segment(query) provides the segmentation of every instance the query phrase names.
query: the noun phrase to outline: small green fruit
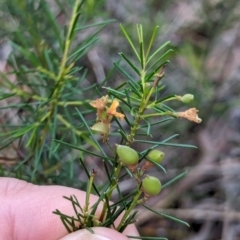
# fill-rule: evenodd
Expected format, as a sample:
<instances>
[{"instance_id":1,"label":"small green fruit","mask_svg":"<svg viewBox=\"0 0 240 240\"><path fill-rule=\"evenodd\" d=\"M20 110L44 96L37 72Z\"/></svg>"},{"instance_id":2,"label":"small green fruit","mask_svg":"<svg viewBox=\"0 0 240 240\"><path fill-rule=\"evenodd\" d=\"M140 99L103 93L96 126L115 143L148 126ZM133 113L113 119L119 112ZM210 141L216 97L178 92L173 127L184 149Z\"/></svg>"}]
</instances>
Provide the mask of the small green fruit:
<instances>
[{"instance_id":1,"label":"small green fruit","mask_svg":"<svg viewBox=\"0 0 240 240\"><path fill-rule=\"evenodd\" d=\"M122 165L129 166L138 164L139 158L139 156L137 152L133 149L127 146L123 145L117 145L117 156L118 154L120 161L124 164Z\"/></svg>"},{"instance_id":2,"label":"small green fruit","mask_svg":"<svg viewBox=\"0 0 240 240\"><path fill-rule=\"evenodd\" d=\"M101 134L108 134L110 126L109 124L101 122L99 122L95 124L90 128L93 130Z\"/></svg>"},{"instance_id":3,"label":"small green fruit","mask_svg":"<svg viewBox=\"0 0 240 240\"><path fill-rule=\"evenodd\" d=\"M152 161L157 163L161 163L165 155L165 153L159 150L155 149L153 150L152 150L148 153L147 157Z\"/></svg>"},{"instance_id":4,"label":"small green fruit","mask_svg":"<svg viewBox=\"0 0 240 240\"><path fill-rule=\"evenodd\" d=\"M160 193L162 185L161 184L160 180L158 178L151 176L146 176L142 181L142 189L145 194L150 196L154 196Z\"/></svg>"},{"instance_id":5,"label":"small green fruit","mask_svg":"<svg viewBox=\"0 0 240 240\"><path fill-rule=\"evenodd\" d=\"M184 103L188 103L192 101L194 99L194 95L190 94L186 94L181 97L181 101Z\"/></svg>"}]
</instances>

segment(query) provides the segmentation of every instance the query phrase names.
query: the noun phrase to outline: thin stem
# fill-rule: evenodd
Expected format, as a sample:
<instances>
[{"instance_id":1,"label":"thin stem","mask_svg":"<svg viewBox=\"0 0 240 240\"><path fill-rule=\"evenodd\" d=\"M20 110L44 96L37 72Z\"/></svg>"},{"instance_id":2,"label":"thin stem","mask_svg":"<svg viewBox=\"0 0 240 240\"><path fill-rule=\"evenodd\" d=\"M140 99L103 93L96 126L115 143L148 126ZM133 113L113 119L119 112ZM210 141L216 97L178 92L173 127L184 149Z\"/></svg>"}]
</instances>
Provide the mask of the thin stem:
<instances>
[{"instance_id":1,"label":"thin stem","mask_svg":"<svg viewBox=\"0 0 240 240\"><path fill-rule=\"evenodd\" d=\"M13 93L19 95L19 96L28 97L32 99L38 100L41 101L46 101L49 99L36 95L32 95L32 93L29 93L22 90L18 88L17 88L13 90Z\"/></svg>"},{"instance_id":2,"label":"thin stem","mask_svg":"<svg viewBox=\"0 0 240 240\"><path fill-rule=\"evenodd\" d=\"M113 192L117 185L117 179L119 178L119 174L120 174L122 168L122 164L120 162L114 172L113 181L111 183L110 188L108 192L106 197L109 201L111 197ZM107 204L105 200L104 204L99 220L102 221L104 220L106 213L107 208Z\"/></svg>"},{"instance_id":3,"label":"thin stem","mask_svg":"<svg viewBox=\"0 0 240 240\"><path fill-rule=\"evenodd\" d=\"M156 80L155 80L151 89L146 98L144 97L142 98L142 102L141 102L137 116L134 122L133 126L129 135L128 141L126 144L126 145L130 145L133 140L135 135L138 128L139 123L141 120L144 113L144 111L145 111L151 96L152 96L154 90L157 86L158 83L160 79L164 77L164 71L163 73L164 68L163 66L159 74L156 75ZM142 75L141 77L142 81L142 84L145 86L144 80L145 76L145 71L143 70L141 71Z\"/></svg>"},{"instance_id":4,"label":"thin stem","mask_svg":"<svg viewBox=\"0 0 240 240\"><path fill-rule=\"evenodd\" d=\"M106 143L113 154L115 153L114 149L112 147L109 142L110 141L106 141Z\"/></svg>"},{"instance_id":5,"label":"thin stem","mask_svg":"<svg viewBox=\"0 0 240 240\"><path fill-rule=\"evenodd\" d=\"M61 91L64 86L63 81L64 83L65 78L64 77L66 74L66 70L70 71L69 67L67 70L66 68L68 57L69 52L71 44L73 40L72 37L72 33L74 30L76 20L78 17L79 16L78 9L81 3L81 1L80 0L76 0L74 6L73 11L70 22L64 46L64 50L59 72L57 76L57 82L56 87L53 93L53 99L51 109L50 107L51 115L52 115Z\"/></svg>"},{"instance_id":6,"label":"thin stem","mask_svg":"<svg viewBox=\"0 0 240 240\"><path fill-rule=\"evenodd\" d=\"M61 102L57 102L57 105L66 107L67 106L73 106L71 105L76 106L80 106L84 104L86 102L80 101L70 101L66 102L60 101Z\"/></svg>"},{"instance_id":7,"label":"thin stem","mask_svg":"<svg viewBox=\"0 0 240 240\"><path fill-rule=\"evenodd\" d=\"M85 207L84 210L85 211L87 212L88 211L90 200L89 202L91 192L92 190L93 181L95 176L95 172L93 169L88 183L88 187L86 193Z\"/></svg>"},{"instance_id":8,"label":"thin stem","mask_svg":"<svg viewBox=\"0 0 240 240\"><path fill-rule=\"evenodd\" d=\"M138 206L138 202L140 195L141 197L142 191L140 190L139 189L136 195L135 195L131 204L127 210L125 212L119 224L116 229L118 231L122 228L125 223L125 222L127 218L131 212L135 207L137 204Z\"/></svg>"},{"instance_id":9,"label":"thin stem","mask_svg":"<svg viewBox=\"0 0 240 240\"><path fill-rule=\"evenodd\" d=\"M72 35L73 32L75 27L75 23L79 15L79 6L81 5L81 1L80 0L76 0L74 5L73 12L71 16L70 22L67 34L64 45L64 50L60 67L59 73L58 73L56 81L57 81L55 88L51 97L53 99L50 106L49 112L50 112L48 120L48 125L47 123L42 135L46 135L48 131L49 127L51 123L51 120L54 114L54 112L58 102L59 96L64 86L65 75L69 72L71 67L74 67L72 63L69 67L65 66L67 65L68 56L71 44L73 40ZM62 122L66 124L66 121L62 118L58 116L58 117Z\"/></svg>"},{"instance_id":10,"label":"thin stem","mask_svg":"<svg viewBox=\"0 0 240 240\"><path fill-rule=\"evenodd\" d=\"M88 188L87 186L86 196L84 210L84 216L86 216L86 218L84 218L84 224L87 223L89 216L89 211L90 197L92 190L93 183L96 172L93 170L92 169L91 175L88 182Z\"/></svg>"},{"instance_id":11,"label":"thin stem","mask_svg":"<svg viewBox=\"0 0 240 240\"><path fill-rule=\"evenodd\" d=\"M141 116L142 120L143 119L156 116L163 116L168 115L176 117L176 113L175 113L168 111L166 112L158 113L146 114Z\"/></svg>"},{"instance_id":12,"label":"thin stem","mask_svg":"<svg viewBox=\"0 0 240 240\"><path fill-rule=\"evenodd\" d=\"M72 130L75 134L79 136L82 135L82 132L73 127L67 120L62 117L62 115L58 114L57 115L57 119L63 123L67 128Z\"/></svg>"}]
</instances>

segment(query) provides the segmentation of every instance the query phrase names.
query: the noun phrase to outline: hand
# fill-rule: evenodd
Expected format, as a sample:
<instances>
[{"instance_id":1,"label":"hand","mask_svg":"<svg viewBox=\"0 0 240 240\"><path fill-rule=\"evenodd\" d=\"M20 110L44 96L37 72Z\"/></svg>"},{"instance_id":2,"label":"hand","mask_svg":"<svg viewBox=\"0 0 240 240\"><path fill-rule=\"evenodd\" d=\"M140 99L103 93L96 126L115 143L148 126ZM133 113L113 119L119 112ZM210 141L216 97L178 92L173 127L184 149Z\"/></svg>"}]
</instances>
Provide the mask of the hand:
<instances>
[{"instance_id":1,"label":"hand","mask_svg":"<svg viewBox=\"0 0 240 240\"><path fill-rule=\"evenodd\" d=\"M36 185L12 178L0 178L0 240L58 240L56 239L66 240L128 240L126 236L111 229L99 227L92 228L95 234L91 234L88 230L80 230L70 234L69 235L58 216L52 213L56 208L65 214L75 216L70 202L62 197L65 196L75 195L78 199L80 204L84 207L85 201L85 192L76 189L60 186L40 186ZM138 233L134 225L130 225L125 229L124 234L138 236ZM94 204L97 200L97 196L92 195L90 199L90 204ZM99 208L96 214L100 214L101 209Z\"/></svg>"}]
</instances>

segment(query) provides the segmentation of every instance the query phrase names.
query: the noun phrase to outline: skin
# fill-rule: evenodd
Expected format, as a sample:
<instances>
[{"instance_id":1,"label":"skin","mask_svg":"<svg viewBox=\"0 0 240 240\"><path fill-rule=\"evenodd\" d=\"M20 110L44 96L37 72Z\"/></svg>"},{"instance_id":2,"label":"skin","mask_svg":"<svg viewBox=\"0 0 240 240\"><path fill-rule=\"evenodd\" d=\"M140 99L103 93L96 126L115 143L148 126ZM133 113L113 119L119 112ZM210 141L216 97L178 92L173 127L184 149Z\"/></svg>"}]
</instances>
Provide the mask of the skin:
<instances>
[{"instance_id":1,"label":"skin","mask_svg":"<svg viewBox=\"0 0 240 240\"><path fill-rule=\"evenodd\" d=\"M61 186L40 186L36 185L12 178L0 178L0 229L1 239L10 240L55 240L59 239L66 240L95 240L99 239L106 240L110 239L127 240L126 236L111 229L103 228L93 228L95 234L93 235L86 230L81 230L71 234L68 234L59 217L52 213L56 208L65 214L75 216L71 204L62 196L68 196L75 195L78 199L82 207L85 203L85 192L80 190ZM123 234L138 236L138 233L134 225L129 225ZM93 194L90 199L90 205L95 203L97 199ZM101 212L101 205L97 211L97 216Z\"/></svg>"}]
</instances>

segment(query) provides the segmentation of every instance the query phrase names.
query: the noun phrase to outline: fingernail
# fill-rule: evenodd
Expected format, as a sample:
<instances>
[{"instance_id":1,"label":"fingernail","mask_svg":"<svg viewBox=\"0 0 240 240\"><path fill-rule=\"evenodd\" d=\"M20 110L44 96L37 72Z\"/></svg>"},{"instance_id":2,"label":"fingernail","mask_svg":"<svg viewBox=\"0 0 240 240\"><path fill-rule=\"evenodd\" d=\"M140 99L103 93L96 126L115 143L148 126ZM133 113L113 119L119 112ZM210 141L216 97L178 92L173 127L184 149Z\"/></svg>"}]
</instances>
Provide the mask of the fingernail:
<instances>
[{"instance_id":1,"label":"fingernail","mask_svg":"<svg viewBox=\"0 0 240 240\"><path fill-rule=\"evenodd\" d=\"M111 240L113 239L108 238L98 235L91 235L93 236L93 240Z\"/></svg>"},{"instance_id":2,"label":"fingernail","mask_svg":"<svg viewBox=\"0 0 240 240\"><path fill-rule=\"evenodd\" d=\"M70 234L60 239L61 240L113 240L111 239L106 237L100 236L102 235L93 234L86 230L79 230L81 231L77 231Z\"/></svg>"}]
</instances>

